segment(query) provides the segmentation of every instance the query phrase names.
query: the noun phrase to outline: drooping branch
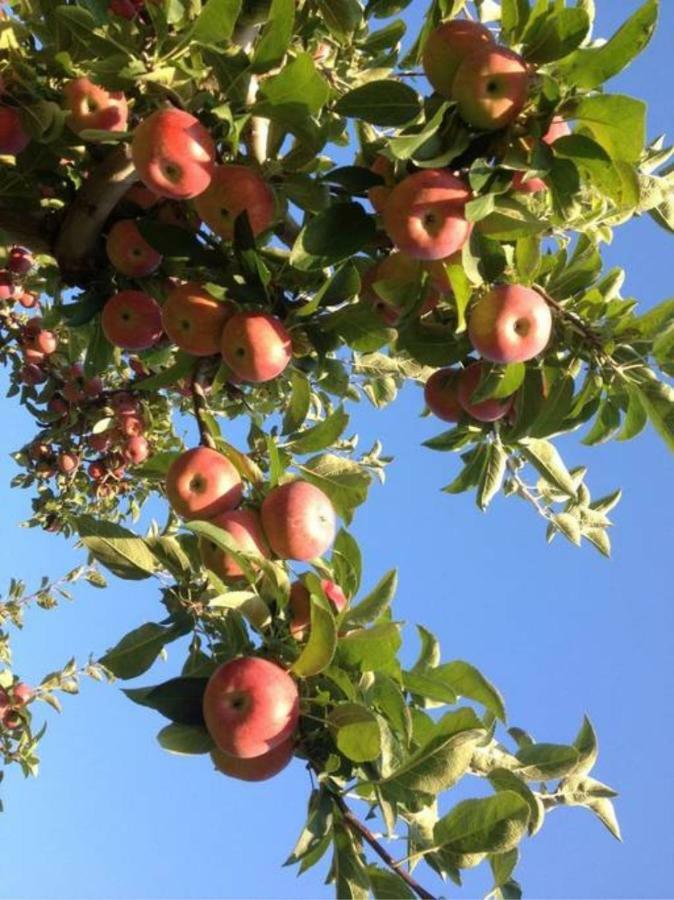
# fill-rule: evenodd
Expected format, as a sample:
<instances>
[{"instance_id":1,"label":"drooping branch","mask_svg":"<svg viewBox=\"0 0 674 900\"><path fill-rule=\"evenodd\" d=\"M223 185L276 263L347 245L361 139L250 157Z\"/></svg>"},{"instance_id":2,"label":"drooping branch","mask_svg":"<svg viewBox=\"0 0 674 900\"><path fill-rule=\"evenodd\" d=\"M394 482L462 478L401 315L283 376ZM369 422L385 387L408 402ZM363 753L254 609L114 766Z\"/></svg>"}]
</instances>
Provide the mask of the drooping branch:
<instances>
[{"instance_id":1,"label":"drooping branch","mask_svg":"<svg viewBox=\"0 0 674 900\"><path fill-rule=\"evenodd\" d=\"M421 900L435 900L434 896L419 884L405 868L397 861L393 857L365 825L355 816L341 796L333 794L333 799L339 809L345 823L351 830L368 844L386 865L400 877Z\"/></svg>"},{"instance_id":2,"label":"drooping branch","mask_svg":"<svg viewBox=\"0 0 674 900\"><path fill-rule=\"evenodd\" d=\"M129 145L120 143L91 174L84 183L64 218L54 245L54 254L65 282L76 283L95 269L94 254L99 235L108 216L137 177L133 164Z\"/></svg>"}]
</instances>

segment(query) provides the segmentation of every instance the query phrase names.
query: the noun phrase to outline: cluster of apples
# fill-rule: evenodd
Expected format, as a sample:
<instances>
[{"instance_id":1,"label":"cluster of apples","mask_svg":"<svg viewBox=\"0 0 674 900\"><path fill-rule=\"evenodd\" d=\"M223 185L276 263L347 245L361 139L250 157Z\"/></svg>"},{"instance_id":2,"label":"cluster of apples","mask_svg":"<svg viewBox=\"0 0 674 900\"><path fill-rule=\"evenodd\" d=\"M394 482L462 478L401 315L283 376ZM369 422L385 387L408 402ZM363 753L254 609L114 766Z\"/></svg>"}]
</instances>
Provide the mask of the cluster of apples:
<instances>
[{"instance_id":1,"label":"cluster of apples","mask_svg":"<svg viewBox=\"0 0 674 900\"><path fill-rule=\"evenodd\" d=\"M15 731L20 728L23 720L20 711L32 700L34 693L32 689L26 684L22 682L17 682L8 690L0 688L0 730L4 728L9 731Z\"/></svg>"},{"instance_id":2,"label":"cluster of apples","mask_svg":"<svg viewBox=\"0 0 674 900\"><path fill-rule=\"evenodd\" d=\"M23 284L24 277L29 274L34 264L32 254L25 248L18 246L12 246L9 251L6 267L0 270L0 303L13 303L17 302L26 309L33 308L38 305L37 297L31 292L26 290Z\"/></svg>"},{"instance_id":3,"label":"cluster of apples","mask_svg":"<svg viewBox=\"0 0 674 900\"><path fill-rule=\"evenodd\" d=\"M523 285L501 283L481 296L469 311L468 334L474 349L481 355L482 359L499 364L527 362L543 351L549 343L552 327L552 317L549 305L540 293ZM475 402L472 397L482 377L483 361L475 361L463 369L445 368L438 370L427 380L424 393L427 406L440 419L450 422L457 422L466 414L477 421L492 422L505 417L513 407L515 395L502 399L490 398Z\"/></svg>"}]
</instances>

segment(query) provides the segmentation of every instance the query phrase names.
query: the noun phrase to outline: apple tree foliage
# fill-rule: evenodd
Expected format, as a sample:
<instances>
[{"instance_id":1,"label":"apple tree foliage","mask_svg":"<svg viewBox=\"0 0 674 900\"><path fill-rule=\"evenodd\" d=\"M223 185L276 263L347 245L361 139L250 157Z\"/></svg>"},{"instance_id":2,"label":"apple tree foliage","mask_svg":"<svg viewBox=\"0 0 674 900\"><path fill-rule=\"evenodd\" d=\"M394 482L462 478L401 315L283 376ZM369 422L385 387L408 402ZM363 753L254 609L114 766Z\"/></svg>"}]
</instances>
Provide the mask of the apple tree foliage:
<instances>
[{"instance_id":1,"label":"apple tree foliage","mask_svg":"<svg viewBox=\"0 0 674 900\"><path fill-rule=\"evenodd\" d=\"M26 379L21 337L31 314L12 293L0 302L0 360L9 372L10 392L35 419L35 439L14 454L20 470L12 484L32 494L31 525L79 542L87 561L59 581L30 589L15 579L0 607L0 687L8 697L16 683L8 638L30 604L50 610L79 579L104 588L108 577L156 582L158 617L113 640L107 652L48 674L0 735L1 760L36 775L42 727L34 725L36 700L59 708L58 693L76 693L81 676L121 681L142 676L173 642L187 637L187 655L176 678L126 690L128 697L166 717L157 740L166 751L206 755L213 747L200 710L205 681L219 663L242 654L262 654L291 669L302 695L296 760L313 774L306 826L288 860L303 871L330 854L329 878L339 897L432 896L417 881L420 863L459 884L463 868L491 865L494 897L521 896L514 872L522 844L557 806L584 805L618 838L611 789L591 776L598 744L588 719L568 746L540 743L507 722L503 698L486 677L464 660L442 662L437 638L420 626L421 653L409 669L398 661L403 631L390 606L396 589L395 571L362 589L360 550L348 527L389 461L379 443L364 451L349 430L349 405L362 401L384 408L409 381L422 385L435 369L471 360L465 322L474 299L495 282L512 281L538 289L553 310L553 337L545 353L526 363L485 366L476 397L515 397L515 415L494 425L465 420L425 442L431 452L449 452L447 494L471 490L484 510L499 491L525 500L545 522L547 537L588 542L608 557L610 514L620 492L593 500L584 467L568 468L554 444L557 436L580 431L583 446L636 437L649 423L674 447L674 299L642 312L634 298L621 296L624 272L602 266L601 249L618 226L645 212L674 232L674 181L668 163L674 151L662 138L648 140L645 103L605 87L647 44L656 24L658 0L647 0L607 42L593 35L595 0L432 0L420 35L408 37L400 14L410 0L271 0L160 0L138 4L129 18L109 10L106 0L11 0L0 19L1 102L16 109L31 141L18 155L0 158L0 254L19 244L33 251L35 266L12 279L26 306L37 296L43 324L59 338L42 381ZM183 446L186 416L197 420L201 441L225 454L239 470L253 506L277 483L299 475L327 493L343 523L330 554L309 564L304 580L312 596L310 636L301 644L287 630L290 564L246 555L212 522L183 523L171 512L142 530L137 523L148 499L163 499L166 470ZM215 297L278 314L292 334L293 360L282 376L263 385L235 384L219 356L196 359L165 341L133 355L109 344L100 325L101 309L116 290L141 288L162 303L171 277L204 283ZM194 113L216 141L218 158L254 167L273 188L277 208L273 227L255 239L243 213L230 243L199 226L190 202L165 201L145 211L125 195L135 178L129 150L133 126L166 105ZM370 168L379 154L390 159L397 179L425 167L459 171L473 192L465 214L474 227L460 258L445 267L451 289L430 312L422 312L429 274L422 268L416 282L380 281L376 292L401 313L392 327L360 296L362 275L392 248L367 195L385 179ZM462 14L481 20L535 70L527 107L515 123L496 132L477 132L460 120L455 103L433 94L418 70L422 43L438 22ZM114 426L114 399L122 391L139 403L151 455L138 466L117 464L95 479L87 468L97 456L88 440ZM63 84L82 75L130 100L129 131L73 133L63 106ZM164 260L158 272L139 281L115 273L101 247L112 222L130 215ZM233 587L202 566L197 536L205 535L239 560L245 576ZM480 776L491 789L440 814L437 798L467 775ZM334 579L351 601L338 615L320 587L322 578ZM541 139L554 115L572 122L572 133L549 146ZM544 179L547 190L529 195L512 191L515 174ZM248 447L231 445L226 423L241 417L248 422ZM364 803L384 837L378 839L349 807ZM395 859L383 845L392 833L407 833L407 846ZM65 474L53 462L63 450L75 455L76 465ZM67 380L77 384L63 404L56 403ZM103 389L89 397L84 385L99 378Z\"/></svg>"}]
</instances>

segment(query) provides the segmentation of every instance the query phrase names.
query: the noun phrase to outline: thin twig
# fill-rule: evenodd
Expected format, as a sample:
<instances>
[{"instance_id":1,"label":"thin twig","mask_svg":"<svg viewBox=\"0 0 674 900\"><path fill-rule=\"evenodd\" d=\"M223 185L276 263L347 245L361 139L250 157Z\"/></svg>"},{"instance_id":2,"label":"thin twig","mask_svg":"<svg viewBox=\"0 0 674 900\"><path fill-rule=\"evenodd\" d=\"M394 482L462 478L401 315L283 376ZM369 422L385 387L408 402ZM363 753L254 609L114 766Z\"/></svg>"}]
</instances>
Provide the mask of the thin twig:
<instances>
[{"instance_id":1,"label":"thin twig","mask_svg":"<svg viewBox=\"0 0 674 900\"><path fill-rule=\"evenodd\" d=\"M199 368L197 368L193 374L190 386L194 413L198 428L200 437L200 445L212 449L216 448L215 440L209 431L206 423L205 416L208 412L208 408L203 387L199 379Z\"/></svg>"},{"instance_id":2,"label":"thin twig","mask_svg":"<svg viewBox=\"0 0 674 900\"><path fill-rule=\"evenodd\" d=\"M332 794L333 798L342 815L345 824L368 844L386 865L400 877L421 900L434 900L434 895L430 893L417 882L406 869L404 869L382 845L373 834L352 812L342 797Z\"/></svg>"}]
</instances>

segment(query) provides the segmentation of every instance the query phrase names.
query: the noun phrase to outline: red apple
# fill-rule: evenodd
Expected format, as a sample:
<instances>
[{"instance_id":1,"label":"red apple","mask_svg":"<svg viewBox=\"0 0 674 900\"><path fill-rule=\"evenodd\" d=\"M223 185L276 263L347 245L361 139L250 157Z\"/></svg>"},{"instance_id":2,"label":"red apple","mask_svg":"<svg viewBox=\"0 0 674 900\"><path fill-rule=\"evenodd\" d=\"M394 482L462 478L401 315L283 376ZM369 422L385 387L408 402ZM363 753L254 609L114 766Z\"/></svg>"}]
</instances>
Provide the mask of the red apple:
<instances>
[{"instance_id":1,"label":"red apple","mask_svg":"<svg viewBox=\"0 0 674 900\"><path fill-rule=\"evenodd\" d=\"M292 735L287 740L260 756L244 759L236 757L219 750L212 751L211 757L216 769L224 774L237 779L252 782L267 780L282 771L290 762L294 754L295 744L295 739Z\"/></svg>"},{"instance_id":2,"label":"red apple","mask_svg":"<svg viewBox=\"0 0 674 900\"><path fill-rule=\"evenodd\" d=\"M536 177L525 180L524 174L520 171L514 173L512 184L513 190L525 193L536 193L546 191L547 187L546 183L541 179ZM570 135L571 131L566 121L556 116L552 121L546 134L542 137L542 141L551 147L559 138ZM528 146L533 146L533 140L527 140Z\"/></svg>"},{"instance_id":3,"label":"red apple","mask_svg":"<svg viewBox=\"0 0 674 900\"><path fill-rule=\"evenodd\" d=\"M153 298L144 292L132 290L126 290L116 294L108 300L103 309L101 323L104 334L111 343L123 349L136 351L150 348L158 341L162 334L161 308Z\"/></svg>"},{"instance_id":4,"label":"red apple","mask_svg":"<svg viewBox=\"0 0 674 900\"><path fill-rule=\"evenodd\" d=\"M282 373L290 362L292 346L290 335L278 318L270 314L260 312L248 311L234 314L226 323L222 332L220 345L223 358L225 362L239 378L246 382L261 383L274 379Z\"/></svg>"},{"instance_id":5,"label":"red apple","mask_svg":"<svg viewBox=\"0 0 674 900\"><path fill-rule=\"evenodd\" d=\"M235 218L243 211L247 212L251 228L255 236L268 229L274 220L275 210L274 196L270 187L257 172L243 165L220 165L215 168L212 179L207 189L195 199L195 209L202 220L214 233L229 241L233 239Z\"/></svg>"},{"instance_id":6,"label":"red apple","mask_svg":"<svg viewBox=\"0 0 674 900\"><path fill-rule=\"evenodd\" d=\"M452 368L442 368L433 373L426 382L424 389L424 397L426 404L432 413L441 420L449 422L458 422L463 414L463 410L457 395L459 370Z\"/></svg>"},{"instance_id":7,"label":"red apple","mask_svg":"<svg viewBox=\"0 0 674 900\"><path fill-rule=\"evenodd\" d=\"M111 429L97 434L91 434L87 439L89 446L95 451L99 453L105 453L111 448L115 432Z\"/></svg>"},{"instance_id":8,"label":"red apple","mask_svg":"<svg viewBox=\"0 0 674 900\"><path fill-rule=\"evenodd\" d=\"M34 691L28 684L21 682L15 685L13 689L13 694L14 706L18 707L22 707L28 704L34 696Z\"/></svg>"},{"instance_id":9,"label":"red apple","mask_svg":"<svg viewBox=\"0 0 674 900\"><path fill-rule=\"evenodd\" d=\"M18 301L20 305L26 309L31 309L40 305L36 295L26 291L27 292L20 292L18 296ZM1 282L0 284L0 292L1 290ZM0 299L2 299L1 294Z\"/></svg>"},{"instance_id":10,"label":"red apple","mask_svg":"<svg viewBox=\"0 0 674 900\"><path fill-rule=\"evenodd\" d=\"M117 271L129 277L136 278L148 276L161 265L162 257L142 236L135 221L131 219L124 219L116 222L111 228L106 241L106 252L109 260Z\"/></svg>"},{"instance_id":11,"label":"red apple","mask_svg":"<svg viewBox=\"0 0 674 900\"><path fill-rule=\"evenodd\" d=\"M380 153L375 159L370 167L372 172L382 176L384 180L384 184L373 187L368 190L368 198L372 206L377 213L381 214L383 211L392 189L395 184L394 169L394 164L390 159Z\"/></svg>"},{"instance_id":12,"label":"red apple","mask_svg":"<svg viewBox=\"0 0 674 900\"><path fill-rule=\"evenodd\" d=\"M71 130L78 134L86 130L98 130L114 132L126 130L128 115L127 101L123 92L119 91L109 92L84 77L80 77L69 82L64 86L65 108L70 112L67 122Z\"/></svg>"},{"instance_id":13,"label":"red apple","mask_svg":"<svg viewBox=\"0 0 674 900\"><path fill-rule=\"evenodd\" d=\"M16 246L11 248L7 265L10 272L23 275L29 272L33 265L34 261L30 251L22 247Z\"/></svg>"},{"instance_id":14,"label":"red apple","mask_svg":"<svg viewBox=\"0 0 674 900\"><path fill-rule=\"evenodd\" d=\"M21 367L20 373L20 377L23 383L29 386L35 386L46 381L48 376L46 372L37 365L33 363L29 363Z\"/></svg>"},{"instance_id":15,"label":"red apple","mask_svg":"<svg viewBox=\"0 0 674 900\"><path fill-rule=\"evenodd\" d=\"M453 99L452 87L458 68L467 56L481 47L490 46L494 43L493 36L486 26L474 21L462 19L454 19L442 23L431 32L424 45L422 55L422 65L428 80L437 93L446 98Z\"/></svg>"},{"instance_id":16,"label":"red apple","mask_svg":"<svg viewBox=\"0 0 674 900\"><path fill-rule=\"evenodd\" d=\"M488 399L476 403L472 401L472 396L480 381L482 370L482 363L478 362L470 365L465 369L461 371L458 377L458 399L465 412L477 421L486 422L492 422L503 418L512 408L515 396L504 399Z\"/></svg>"},{"instance_id":17,"label":"red apple","mask_svg":"<svg viewBox=\"0 0 674 900\"><path fill-rule=\"evenodd\" d=\"M148 442L144 436L139 434L130 436L124 445L122 452L123 458L128 464L139 465L147 459L150 454Z\"/></svg>"},{"instance_id":18,"label":"red apple","mask_svg":"<svg viewBox=\"0 0 674 900\"><path fill-rule=\"evenodd\" d=\"M407 288L410 293L415 285L419 285L419 293L422 289L421 284L422 265L421 261L400 252L394 251L377 263L361 277L361 297L372 305L380 317L387 325L394 326L399 322L403 311L396 303L380 295L377 290L377 282L395 282L403 289ZM438 306L438 292L432 287L426 293L425 301L419 311L420 316Z\"/></svg>"},{"instance_id":19,"label":"red apple","mask_svg":"<svg viewBox=\"0 0 674 900\"><path fill-rule=\"evenodd\" d=\"M10 155L15 156L25 149L30 141L30 136L25 129L18 110L13 107L0 105L0 155Z\"/></svg>"},{"instance_id":20,"label":"red apple","mask_svg":"<svg viewBox=\"0 0 674 900\"><path fill-rule=\"evenodd\" d=\"M214 171L215 145L209 133L194 116L182 110L171 108L154 111L136 127L132 141L132 158L139 176L145 185L160 196L181 200L196 197L208 187Z\"/></svg>"},{"instance_id":21,"label":"red apple","mask_svg":"<svg viewBox=\"0 0 674 900\"><path fill-rule=\"evenodd\" d=\"M256 553L265 558L271 557L258 512L248 509L228 510L214 517L211 522L229 534L238 548L247 553ZM232 556L208 539L201 537L200 542L201 555L204 565L225 580L243 576L244 572Z\"/></svg>"},{"instance_id":22,"label":"red apple","mask_svg":"<svg viewBox=\"0 0 674 900\"><path fill-rule=\"evenodd\" d=\"M167 473L166 486L167 496L174 510L185 519L209 519L237 507L242 500L242 485L240 475L232 463L224 456L215 450L205 447L197 447L184 452L172 463Z\"/></svg>"},{"instance_id":23,"label":"red apple","mask_svg":"<svg viewBox=\"0 0 674 900\"><path fill-rule=\"evenodd\" d=\"M549 342L552 326L552 317L550 309L544 298L534 290L518 284L503 284L495 287L476 302L469 313L468 334L473 346L482 357L490 361L503 364L528 361L543 351Z\"/></svg>"},{"instance_id":24,"label":"red apple","mask_svg":"<svg viewBox=\"0 0 674 900\"><path fill-rule=\"evenodd\" d=\"M13 300L17 298L21 293L21 288L15 284L11 273L6 270L0 270L0 301Z\"/></svg>"},{"instance_id":25,"label":"red apple","mask_svg":"<svg viewBox=\"0 0 674 900\"><path fill-rule=\"evenodd\" d=\"M335 511L329 499L319 488L305 481L297 480L273 488L264 499L261 510L263 528L273 552L282 559L291 559L306 561L322 555L334 541L336 527Z\"/></svg>"},{"instance_id":26,"label":"red apple","mask_svg":"<svg viewBox=\"0 0 674 900\"><path fill-rule=\"evenodd\" d=\"M79 458L75 453L63 452L58 457L57 462L60 472L65 475L70 475L79 467Z\"/></svg>"},{"instance_id":27,"label":"red apple","mask_svg":"<svg viewBox=\"0 0 674 900\"><path fill-rule=\"evenodd\" d=\"M128 189L124 195L123 200L127 202L132 203L144 210L148 210L157 204L162 198L153 191L148 188L141 182L137 182Z\"/></svg>"},{"instance_id":28,"label":"red apple","mask_svg":"<svg viewBox=\"0 0 674 900\"><path fill-rule=\"evenodd\" d=\"M219 352L222 332L225 324L235 310L231 303L220 302L200 285L190 281L172 289L162 309L162 318L164 330L171 340L181 349L195 356L208 356Z\"/></svg>"},{"instance_id":29,"label":"red apple","mask_svg":"<svg viewBox=\"0 0 674 900\"><path fill-rule=\"evenodd\" d=\"M225 663L218 668L208 681L203 700L204 717L209 733L220 750L242 760L261 756L288 740L296 728L299 717L299 696L295 682L286 671L274 663L258 657L242 657Z\"/></svg>"},{"instance_id":30,"label":"red apple","mask_svg":"<svg viewBox=\"0 0 674 900\"><path fill-rule=\"evenodd\" d=\"M297 640L303 640L308 636L311 619L311 594L302 581L295 581L291 586L289 600L289 627L291 635ZM340 612L348 606L348 601L341 588L334 582L328 579L322 579L321 587L326 596L333 606L336 612Z\"/></svg>"},{"instance_id":31,"label":"red apple","mask_svg":"<svg viewBox=\"0 0 674 900\"><path fill-rule=\"evenodd\" d=\"M452 87L453 98L457 101L459 114L465 122L476 128L484 130L496 130L504 127L514 121L523 109L529 95L530 77L526 63L519 55L506 48L495 46L486 46L468 55L459 66Z\"/></svg>"},{"instance_id":32,"label":"red apple","mask_svg":"<svg viewBox=\"0 0 674 900\"><path fill-rule=\"evenodd\" d=\"M408 176L393 189L386 204L383 216L385 230L399 250L417 259L433 260L446 258L462 248L470 234L471 228L464 215L465 205L472 194L462 180L443 169L427 169Z\"/></svg>"},{"instance_id":33,"label":"red apple","mask_svg":"<svg viewBox=\"0 0 674 900\"><path fill-rule=\"evenodd\" d=\"M569 136L572 133L570 127L567 122L557 115L552 120L547 132L542 138L543 142L551 146L561 137Z\"/></svg>"}]
</instances>

